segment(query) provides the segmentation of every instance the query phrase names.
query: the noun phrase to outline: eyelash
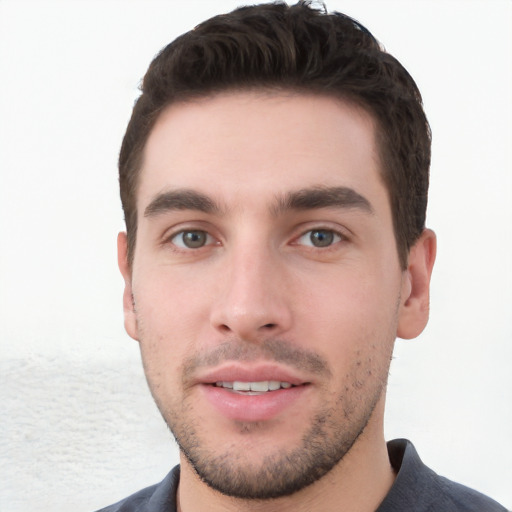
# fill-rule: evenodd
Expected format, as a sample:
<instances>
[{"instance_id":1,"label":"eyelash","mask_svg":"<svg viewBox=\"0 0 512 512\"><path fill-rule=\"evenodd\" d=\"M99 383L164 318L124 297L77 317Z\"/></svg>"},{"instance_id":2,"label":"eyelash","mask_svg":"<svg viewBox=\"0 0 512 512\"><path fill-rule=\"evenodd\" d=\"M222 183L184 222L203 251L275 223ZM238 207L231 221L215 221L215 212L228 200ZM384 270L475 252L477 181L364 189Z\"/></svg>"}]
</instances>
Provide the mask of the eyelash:
<instances>
[{"instance_id":1,"label":"eyelash","mask_svg":"<svg viewBox=\"0 0 512 512\"><path fill-rule=\"evenodd\" d=\"M169 242L176 247L181 251L186 251L197 250L202 248L208 245L212 245L212 242L215 238L205 230L199 229L185 229L171 235L167 240ZM205 243L196 247L187 247L182 237L186 234L193 234L191 233L206 235ZM175 241L180 235L182 244L179 244Z\"/></svg>"},{"instance_id":2,"label":"eyelash","mask_svg":"<svg viewBox=\"0 0 512 512\"><path fill-rule=\"evenodd\" d=\"M324 227L316 227L306 231L301 235L295 239L297 245L303 245L310 248L314 249L327 250L331 248L338 243L348 239L341 233L333 229ZM327 245L314 245L312 237L316 233L328 234ZM309 236L309 241L313 242L310 244L300 244L299 241L304 238Z\"/></svg>"},{"instance_id":3,"label":"eyelash","mask_svg":"<svg viewBox=\"0 0 512 512\"><path fill-rule=\"evenodd\" d=\"M305 231L299 236L293 239L292 245L300 245L306 247L311 250L317 250L326 251L331 249L339 243L347 240L347 236L333 229L326 227L315 227ZM220 245L220 241L215 243L215 238L205 230L201 229L183 229L166 238L165 243L170 243L175 251L182 252L196 251L212 245ZM183 239L185 234L195 234L200 237L205 236L204 244L199 240L199 245L194 247L187 246ZM312 237L314 233L322 233L327 236L326 245L314 245ZM309 236L310 244L299 241ZM322 242L321 236L317 241ZM181 236L181 239L177 238Z\"/></svg>"}]
</instances>

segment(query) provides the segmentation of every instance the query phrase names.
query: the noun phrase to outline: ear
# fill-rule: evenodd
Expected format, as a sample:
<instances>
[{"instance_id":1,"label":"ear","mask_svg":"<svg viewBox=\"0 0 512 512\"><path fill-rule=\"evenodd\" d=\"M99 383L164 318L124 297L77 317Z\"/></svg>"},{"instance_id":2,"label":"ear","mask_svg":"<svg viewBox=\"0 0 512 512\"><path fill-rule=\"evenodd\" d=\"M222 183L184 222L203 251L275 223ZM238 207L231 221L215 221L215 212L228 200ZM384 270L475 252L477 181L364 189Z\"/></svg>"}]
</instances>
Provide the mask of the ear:
<instances>
[{"instance_id":1,"label":"ear","mask_svg":"<svg viewBox=\"0 0 512 512\"><path fill-rule=\"evenodd\" d=\"M123 295L123 299L124 321L125 329L129 336L138 341L138 332L132 288L132 275L131 268L128 261L128 244L126 232L120 232L117 239L118 257L118 265L124 280L125 284Z\"/></svg>"},{"instance_id":2,"label":"ear","mask_svg":"<svg viewBox=\"0 0 512 512\"><path fill-rule=\"evenodd\" d=\"M410 339L416 337L422 332L428 322L429 314L430 282L431 276L436 254L436 235L431 229L425 229L420 237L410 250L407 269L403 272L402 292L397 334L399 338Z\"/></svg>"}]
</instances>

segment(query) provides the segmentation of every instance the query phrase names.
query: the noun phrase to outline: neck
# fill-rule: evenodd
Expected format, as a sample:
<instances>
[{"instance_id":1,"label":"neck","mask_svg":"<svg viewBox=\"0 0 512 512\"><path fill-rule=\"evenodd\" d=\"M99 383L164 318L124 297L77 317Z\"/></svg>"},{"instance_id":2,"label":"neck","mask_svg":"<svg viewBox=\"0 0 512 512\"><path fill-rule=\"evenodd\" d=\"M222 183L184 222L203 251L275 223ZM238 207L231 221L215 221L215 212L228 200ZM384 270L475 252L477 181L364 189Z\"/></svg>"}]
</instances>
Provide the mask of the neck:
<instances>
[{"instance_id":1,"label":"neck","mask_svg":"<svg viewBox=\"0 0 512 512\"><path fill-rule=\"evenodd\" d=\"M181 456L181 474L177 497L178 512L224 512L244 510L250 512L303 512L314 509L330 512L346 510L353 512L374 512L389 491L394 481L395 475L389 461L387 449L383 433L383 415L384 405L381 399L367 426L347 454L329 473L313 484L292 495L270 500L247 500L226 496L212 489L199 479L185 457Z\"/></svg>"}]
</instances>

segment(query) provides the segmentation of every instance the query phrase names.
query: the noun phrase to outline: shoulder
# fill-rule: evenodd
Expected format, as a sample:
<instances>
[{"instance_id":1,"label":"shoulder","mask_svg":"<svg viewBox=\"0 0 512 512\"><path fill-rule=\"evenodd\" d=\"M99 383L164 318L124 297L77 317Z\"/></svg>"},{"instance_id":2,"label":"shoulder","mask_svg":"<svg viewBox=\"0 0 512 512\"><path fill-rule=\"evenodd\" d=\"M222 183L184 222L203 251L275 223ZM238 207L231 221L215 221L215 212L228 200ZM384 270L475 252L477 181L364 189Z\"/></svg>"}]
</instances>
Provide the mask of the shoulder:
<instances>
[{"instance_id":1,"label":"shoulder","mask_svg":"<svg viewBox=\"0 0 512 512\"><path fill-rule=\"evenodd\" d=\"M397 473L395 482L388 495L379 508L378 512L405 510L417 512L432 512L441 510L449 512L506 512L505 508L490 498L474 490L440 476L423 464L412 443L403 439L388 442L388 450L391 463Z\"/></svg>"},{"instance_id":2,"label":"shoulder","mask_svg":"<svg viewBox=\"0 0 512 512\"><path fill-rule=\"evenodd\" d=\"M114 504L97 511L98 512L175 512L176 508L176 494L179 478L180 469L177 465L165 478L163 481L158 484L145 488Z\"/></svg>"},{"instance_id":3,"label":"shoulder","mask_svg":"<svg viewBox=\"0 0 512 512\"><path fill-rule=\"evenodd\" d=\"M478 512L507 512L504 507L492 499L477 491L442 477L437 476L439 493L436 505L442 506L446 509L457 511Z\"/></svg>"}]
</instances>

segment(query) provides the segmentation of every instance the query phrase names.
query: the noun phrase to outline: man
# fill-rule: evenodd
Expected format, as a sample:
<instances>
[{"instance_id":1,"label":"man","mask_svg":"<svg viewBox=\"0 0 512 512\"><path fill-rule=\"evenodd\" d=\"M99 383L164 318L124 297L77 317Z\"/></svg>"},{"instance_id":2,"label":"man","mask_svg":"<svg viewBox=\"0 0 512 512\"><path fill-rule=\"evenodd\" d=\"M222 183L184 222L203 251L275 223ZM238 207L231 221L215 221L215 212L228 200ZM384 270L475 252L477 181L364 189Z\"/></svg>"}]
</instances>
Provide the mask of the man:
<instances>
[{"instance_id":1,"label":"man","mask_svg":"<svg viewBox=\"0 0 512 512\"><path fill-rule=\"evenodd\" d=\"M424 466L409 441L384 442L383 421L386 383L395 337L414 338L428 321L429 285L436 249L435 234L424 226L430 159L430 133L418 89L406 70L360 24L341 14L327 14L301 2L294 6L271 4L245 8L208 20L167 46L150 65L124 139L119 160L121 195L128 230L118 237L119 265L125 281L124 304L126 330L140 345L146 377L158 407L178 442L181 462L160 484L141 491L104 511L331 510L373 511L408 510L506 510L487 497L440 477Z\"/></svg>"}]
</instances>

